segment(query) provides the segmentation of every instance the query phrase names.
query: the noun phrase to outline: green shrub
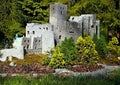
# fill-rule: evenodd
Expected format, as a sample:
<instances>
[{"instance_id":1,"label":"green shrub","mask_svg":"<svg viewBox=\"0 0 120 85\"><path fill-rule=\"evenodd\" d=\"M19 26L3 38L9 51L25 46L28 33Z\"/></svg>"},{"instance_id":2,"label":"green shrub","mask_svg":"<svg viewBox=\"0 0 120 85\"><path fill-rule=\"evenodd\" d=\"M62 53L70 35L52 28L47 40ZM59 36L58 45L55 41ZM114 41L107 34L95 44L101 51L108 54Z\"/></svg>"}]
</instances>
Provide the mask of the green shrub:
<instances>
[{"instance_id":1,"label":"green shrub","mask_svg":"<svg viewBox=\"0 0 120 85\"><path fill-rule=\"evenodd\" d=\"M96 49L98 53L101 58L105 58L106 56L106 47L107 45L106 44L105 37L101 35L99 39L98 39L96 35L95 35L93 39L93 40L96 45Z\"/></svg>"},{"instance_id":2,"label":"green shrub","mask_svg":"<svg viewBox=\"0 0 120 85\"><path fill-rule=\"evenodd\" d=\"M64 54L60 52L60 47L58 46L56 46L55 49L53 49L52 57L49 64L51 66L54 68L61 68L65 67L66 63L64 59Z\"/></svg>"},{"instance_id":3,"label":"green shrub","mask_svg":"<svg viewBox=\"0 0 120 85\"><path fill-rule=\"evenodd\" d=\"M42 63L44 65L48 65L50 62L51 56L50 58L47 54L46 56L44 56Z\"/></svg>"},{"instance_id":4,"label":"green shrub","mask_svg":"<svg viewBox=\"0 0 120 85\"><path fill-rule=\"evenodd\" d=\"M110 40L107 46L107 56L108 54L110 58L112 56L113 57L117 57L119 53L118 47L119 49L118 44L119 43L117 38L115 37L113 37L111 41Z\"/></svg>"},{"instance_id":5,"label":"green shrub","mask_svg":"<svg viewBox=\"0 0 120 85\"><path fill-rule=\"evenodd\" d=\"M77 53L78 57L78 61L82 63L96 63L98 60L99 59L97 51L95 50L95 46L94 42L93 42L91 37L90 36L84 37L84 38L80 36L77 41L76 44Z\"/></svg>"},{"instance_id":6,"label":"green shrub","mask_svg":"<svg viewBox=\"0 0 120 85\"><path fill-rule=\"evenodd\" d=\"M68 38L70 39L65 38L65 39L61 44L60 49L61 47L61 51L64 55L64 57L66 64L70 64L71 61L76 59L76 54L75 43L73 39L74 38Z\"/></svg>"},{"instance_id":7,"label":"green shrub","mask_svg":"<svg viewBox=\"0 0 120 85\"><path fill-rule=\"evenodd\" d=\"M118 45L117 50L118 57L120 57L120 45L119 47Z\"/></svg>"}]
</instances>

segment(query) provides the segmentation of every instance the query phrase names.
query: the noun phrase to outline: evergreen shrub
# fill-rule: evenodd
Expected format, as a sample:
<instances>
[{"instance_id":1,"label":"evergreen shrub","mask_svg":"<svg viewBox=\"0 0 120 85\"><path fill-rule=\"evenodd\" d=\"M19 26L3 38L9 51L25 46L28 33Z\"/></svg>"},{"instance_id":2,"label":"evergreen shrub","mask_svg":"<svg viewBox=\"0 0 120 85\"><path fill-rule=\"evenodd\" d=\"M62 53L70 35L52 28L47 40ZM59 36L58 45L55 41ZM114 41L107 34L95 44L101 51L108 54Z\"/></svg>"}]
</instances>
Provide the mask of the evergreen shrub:
<instances>
[{"instance_id":1,"label":"evergreen shrub","mask_svg":"<svg viewBox=\"0 0 120 85\"><path fill-rule=\"evenodd\" d=\"M95 49L95 45L94 42L93 42L91 37L89 36L84 37L84 38L80 36L77 40L76 45L77 53L78 57L78 61L82 63L97 63L99 58L98 53Z\"/></svg>"},{"instance_id":2,"label":"evergreen shrub","mask_svg":"<svg viewBox=\"0 0 120 85\"><path fill-rule=\"evenodd\" d=\"M95 35L93 39L93 40L96 45L96 49L98 53L101 58L105 58L106 56L106 46L107 46L105 38L102 34L99 39L98 39L96 35Z\"/></svg>"}]
</instances>

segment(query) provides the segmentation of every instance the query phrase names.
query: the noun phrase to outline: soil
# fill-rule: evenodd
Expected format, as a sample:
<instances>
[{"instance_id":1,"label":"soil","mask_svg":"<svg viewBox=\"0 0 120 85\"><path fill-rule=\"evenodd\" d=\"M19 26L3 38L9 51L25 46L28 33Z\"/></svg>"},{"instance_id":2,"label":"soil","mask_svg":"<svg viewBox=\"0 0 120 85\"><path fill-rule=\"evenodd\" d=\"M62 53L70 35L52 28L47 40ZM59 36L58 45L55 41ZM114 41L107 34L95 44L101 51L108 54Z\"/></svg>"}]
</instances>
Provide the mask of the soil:
<instances>
[{"instance_id":1,"label":"soil","mask_svg":"<svg viewBox=\"0 0 120 85\"><path fill-rule=\"evenodd\" d=\"M10 74L8 75L15 74L38 74L43 75L44 74L53 73L54 71L55 70L48 66L43 66L36 64L28 65L30 64L26 65L19 65L15 66L3 65L0 66L0 74Z\"/></svg>"},{"instance_id":2,"label":"soil","mask_svg":"<svg viewBox=\"0 0 120 85\"><path fill-rule=\"evenodd\" d=\"M0 65L0 74L5 74L3 73L11 75L12 74L37 74L42 75L50 73L54 73L55 71L56 70L48 66L42 66L38 64L34 64L28 65L30 64L23 65L11 66L8 64L2 64L4 65ZM100 69L105 68L101 65L73 65L75 66L71 66L67 68L67 69L71 70L75 72L92 72L97 70Z\"/></svg>"},{"instance_id":3,"label":"soil","mask_svg":"<svg viewBox=\"0 0 120 85\"><path fill-rule=\"evenodd\" d=\"M90 64L92 65L84 64L86 65L82 64L84 65L75 65L68 68L68 69L73 71L76 72L91 72L95 71L99 69L103 69L104 67L102 65L92 64L94 65Z\"/></svg>"}]
</instances>

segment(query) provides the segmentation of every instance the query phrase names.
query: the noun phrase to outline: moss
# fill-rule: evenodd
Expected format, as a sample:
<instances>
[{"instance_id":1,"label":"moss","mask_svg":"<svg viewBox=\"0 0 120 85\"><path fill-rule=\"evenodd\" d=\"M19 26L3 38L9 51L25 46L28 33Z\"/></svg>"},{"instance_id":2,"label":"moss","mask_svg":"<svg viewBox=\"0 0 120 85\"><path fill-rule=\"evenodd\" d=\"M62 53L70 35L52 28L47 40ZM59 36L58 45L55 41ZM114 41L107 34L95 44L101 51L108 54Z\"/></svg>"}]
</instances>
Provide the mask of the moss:
<instances>
[{"instance_id":1,"label":"moss","mask_svg":"<svg viewBox=\"0 0 120 85\"><path fill-rule=\"evenodd\" d=\"M30 64L37 63L42 65L42 61L45 56L46 55L40 54L27 54L26 56L25 54L25 59L21 59L13 58L13 60L12 60L15 64L19 65L20 64Z\"/></svg>"}]
</instances>

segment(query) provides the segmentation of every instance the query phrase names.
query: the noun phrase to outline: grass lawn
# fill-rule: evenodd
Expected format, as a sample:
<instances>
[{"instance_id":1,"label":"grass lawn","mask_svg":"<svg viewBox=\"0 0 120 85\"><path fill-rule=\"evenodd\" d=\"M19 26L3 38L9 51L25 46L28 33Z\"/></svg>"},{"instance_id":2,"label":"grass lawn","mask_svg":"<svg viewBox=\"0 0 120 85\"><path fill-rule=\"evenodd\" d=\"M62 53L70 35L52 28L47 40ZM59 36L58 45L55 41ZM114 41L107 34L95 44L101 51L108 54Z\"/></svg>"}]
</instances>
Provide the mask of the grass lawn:
<instances>
[{"instance_id":1,"label":"grass lawn","mask_svg":"<svg viewBox=\"0 0 120 85\"><path fill-rule=\"evenodd\" d=\"M108 77L110 78L96 78L98 79L91 77L84 77L80 76L74 77L61 77L55 76L51 74L46 76L40 77L34 77L36 78L28 77L19 76L13 77L0 77L0 85L119 85L120 83L120 74L116 76L116 74L118 71L113 73Z\"/></svg>"}]
</instances>

